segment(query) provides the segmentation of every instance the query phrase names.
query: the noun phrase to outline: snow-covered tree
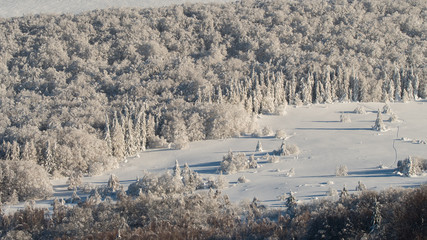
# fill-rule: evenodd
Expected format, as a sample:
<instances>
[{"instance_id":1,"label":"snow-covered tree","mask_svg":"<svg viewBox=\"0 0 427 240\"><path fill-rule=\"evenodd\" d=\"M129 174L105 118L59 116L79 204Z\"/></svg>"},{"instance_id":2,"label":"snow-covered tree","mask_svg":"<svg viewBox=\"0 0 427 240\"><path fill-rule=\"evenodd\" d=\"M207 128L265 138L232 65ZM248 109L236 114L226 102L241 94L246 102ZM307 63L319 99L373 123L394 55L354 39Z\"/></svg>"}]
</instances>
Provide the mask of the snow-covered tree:
<instances>
[{"instance_id":1,"label":"snow-covered tree","mask_svg":"<svg viewBox=\"0 0 427 240\"><path fill-rule=\"evenodd\" d=\"M107 187L113 191L117 191L119 190L121 185L120 186L120 182L117 176L113 174L111 174L107 184Z\"/></svg>"},{"instance_id":2,"label":"snow-covered tree","mask_svg":"<svg viewBox=\"0 0 427 240\"><path fill-rule=\"evenodd\" d=\"M382 115L379 109L378 110L377 117L375 123L372 127L373 130L382 132L387 130L387 128L384 123L382 119Z\"/></svg>"},{"instance_id":3,"label":"snow-covered tree","mask_svg":"<svg viewBox=\"0 0 427 240\"><path fill-rule=\"evenodd\" d=\"M288 144L284 141L283 141L279 149L272 152L276 155L283 156L294 155L298 155L300 151L298 147L299 146L297 146L293 144Z\"/></svg>"},{"instance_id":4,"label":"snow-covered tree","mask_svg":"<svg viewBox=\"0 0 427 240\"><path fill-rule=\"evenodd\" d=\"M358 185L356 187L356 191L363 191L367 190L367 188L365 184L360 181L358 181Z\"/></svg>"},{"instance_id":5,"label":"snow-covered tree","mask_svg":"<svg viewBox=\"0 0 427 240\"><path fill-rule=\"evenodd\" d=\"M113 156L117 157L117 158L121 159L125 156L126 152L125 135L124 135L122 126L119 124L119 120L117 115L115 111L114 118L114 122L113 126L111 139L112 143L112 150Z\"/></svg>"},{"instance_id":6,"label":"snow-covered tree","mask_svg":"<svg viewBox=\"0 0 427 240\"><path fill-rule=\"evenodd\" d=\"M336 176L347 176L348 174L348 169L346 165L341 165L337 167L335 173Z\"/></svg>"},{"instance_id":7,"label":"snow-covered tree","mask_svg":"<svg viewBox=\"0 0 427 240\"><path fill-rule=\"evenodd\" d=\"M34 140L30 140L30 141L25 143L24 148L21 155L21 159L24 161L32 161L36 162L38 161L37 150L34 143Z\"/></svg>"},{"instance_id":8,"label":"snow-covered tree","mask_svg":"<svg viewBox=\"0 0 427 240\"><path fill-rule=\"evenodd\" d=\"M259 152L263 152L263 148L261 143L259 140L257 143L256 150L254 151Z\"/></svg>"},{"instance_id":9,"label":"snow-covered tree","mask_svg":"<svg viewBox=\"0 0 427 240\"><path fill-rule=\"evenodd\" d=\"M341 114L340 117L340 122L346 123L350 123L351 121L351 119L349 115L347 114Z\"/></svg>"}]
</instances>

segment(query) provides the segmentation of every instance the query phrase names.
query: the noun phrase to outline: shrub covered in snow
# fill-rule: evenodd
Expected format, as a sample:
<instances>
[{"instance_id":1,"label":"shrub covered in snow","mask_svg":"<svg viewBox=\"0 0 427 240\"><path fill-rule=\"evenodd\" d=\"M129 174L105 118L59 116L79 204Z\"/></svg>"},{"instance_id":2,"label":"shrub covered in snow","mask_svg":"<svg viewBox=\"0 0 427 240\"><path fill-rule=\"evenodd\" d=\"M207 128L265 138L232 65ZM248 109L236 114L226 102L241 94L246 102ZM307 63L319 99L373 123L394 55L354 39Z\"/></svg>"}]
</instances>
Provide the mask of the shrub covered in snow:
<instances>
[{"instance_id":1,"label":"shrub covered in snow","mask_svg":"<svg viewBox=\"0 0 427 240\"><path fill-rule=\"evenodd\" d=\"M392 112L392 110L389 104L385 104L383 107L382 112L384 114L391 114Z\"/></svg>"},{"instance_id":2,"label":"shrub covered in snow","mask_svg":"<svg viewBox=\"0 0 427 240\"><path fill-rule=\"evenodd\" d=\"M283 141L279 149L278 150L274 150L273 153L275 155L283 156L294 155L298 155L300 152L300 150L298 146L294 144L289 144L284 141Z\"/></svg>"},{"instance_id":3,"label":"shrub covered in snow","mask_svg":"<svg viewBox=\"0 0 427 240\"><path fill-rule=\"evenodd\" d=\"M242 153L238 153L236 154L231 151L229 151L227 155L224 156L219 169L220 171L228 174L232 174L249 168L253 168L257 167L257 165L256 161L253 156L249 161L246 156L246 155Z\"/></svg>"},{"instance_id":4,"label":"shrub covered in snow","mask_svg":"<svg viewBox=\"0 0 427 240\"><path fill-rule=\"evenodd\" d=\"M364 106L358 106L354 109L354 113L359 114L366 114L366 110Z\"/></svg>"},{"instance_id":5,"label":"shrub covered in snow","mask_svg":"<svg viewBox=\"0 0 427 240\"><path fill-rule=\"evenodd\" d=\"M285 131L286 130L280 129L276 131L275 138L281 139L283 140L285 139L287 135Z\"/></svg>"},{"instance_id":6,"label":"shrub covered in snow","mask_svg":"<svg viewBox=\"0 0 427 240\"><path fill-rule=\"evenodd\" d=\"M346 123L350 123L351 121L351 119L349 115L347 114L341 114L340 117L340 122Z\"/></svg>"},{"instance_id":7,"label":"shrub covered in snow","mask_svg":"<svg viewBox=\"0 0 427 240\"><path fill-rule=\"evenodd\" d=\"M266 126L262 129L262 135L265 136L270 136L274 133L272 129L270 128L272 127Z\"/></svg>"},{"instance_id":8,"label":"shrub covered in snow","mask_svg":"<svg viewBox=\"0 0 427 240\"><path fill-rule=\"evenodd\" d=\"M153 174L147 172L143 177L136 180L136 182L130 184L127 191L127 194L133 196L137 196L141 194L153 194L161 196L165 194L179 194L185 192L191 192L197 189L204 188L204 182L202 178L195 172L190 169L187 164L186 164L182 170L177 166L175 166L173 174L169 171L160 175Z\"/></svg>"},{"instance_id":9,"label":"shrub covered in snow","mask_svg":"<svg viewBox=\"0 0 427 240\"><path fill-rule=\"evenodd\" d=\"M247 183L251 181L244 176L242 176L238 178L238 182L241 183Z\"/></svg>"},{"instance_id":10,"label":"shrub covered in snow","mask_svg":"<svg viewBox=\"0 0 427 240\"><path fill-rule=\"evenodd\" d=\"M397 114L393 113L392 112L389 118L389 122L394 123L399 121Z\"/></svg>"},{"instance_id":11,"label":"shrub covered in snow","mask_svg":"<svg viewBox=\"0 0 427 240\"><path fill-rule=\"evenodd\" d=\"M422 174L422 172L427 170L427 159L423 159L418 157L413 157L409 156L409 157L403 160L399 160L397 164L397 169L398 171L406 176L414 176Z\"/></svg>"},{"instance_id":12,"label":"shrub covered in snow","mask_svg":"<svg viewBox=\"0 0 427 240\"><path fill-rule=\"evenodd\" d=\"M337 167L335 173L336 176L347 176L348 174L348 169L346 165L341 165Z\"/></svg>"}]
</instances>

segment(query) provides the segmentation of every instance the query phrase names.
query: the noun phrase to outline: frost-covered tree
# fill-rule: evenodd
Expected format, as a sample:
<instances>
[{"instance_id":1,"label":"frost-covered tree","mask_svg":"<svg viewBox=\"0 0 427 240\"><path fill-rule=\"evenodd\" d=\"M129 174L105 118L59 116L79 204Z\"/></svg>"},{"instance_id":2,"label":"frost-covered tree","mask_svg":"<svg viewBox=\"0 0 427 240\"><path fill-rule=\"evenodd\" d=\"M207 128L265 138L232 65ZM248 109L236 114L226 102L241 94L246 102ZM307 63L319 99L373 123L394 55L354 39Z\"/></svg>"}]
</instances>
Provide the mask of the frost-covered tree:
<instances>
[{"instance_id":1,"label":"frost-covered tree","mask_svg":"<svg viewBox=\"0 0 427 240\"><path fill-rule=\"evenodd\" d=\"M51 196L53 190L47 172L33 161L4 161L0 161L0 183L1 201L10 201L7 199L13 199L15 194L19 201L24 201L30 199L42 199Z\"/></svg>"},{"instance_id":2,"label":"frost-covered tree","mask_svg":"<svg viewBox=\"0 0 427 240\"><path fill-rule=\"evenodd\" d=\"M284 141L283 141L279 149L272 152L276 155L283 156L293 155L297 155L301 152L300 151L299 147L293 144L289 144Z\"/></svg>"},{"instance_id":3,"label":"frost-covered tree","mask_svg":"<svg viewBox=\"0 0 427 240\"><path fill-rule=\"evenodd\" d=\"M113 191L117 191L119 190L121 185L120 186L120 182L117 176L113 174L111 174L109 179L107 183L107 187Z\"/></svg>"},{"instance_id":4,"label":"frost-covered tree","mask_svg":"<svg viewBox=\"0 0 427 240\"><path fill-rule=\"evenodd\" d=\"M256 150L254 151L259 152L263 152L263 148L261 143L259 140L257 143Z\"/></svg>"},{"instance_id":5,"label":"frost-covered tree","mask_svg":"<svg viewBox=\"0 0 427 240\"><path fill-rule=\"evenodd\" d=\"M30 141L25 143L24 148L21 155L21 159L24 161L31 161L38 162L38 159L37 150L34 143L34 140L30 140Z\"/></svg>"},{"instance_id":6,"label":"frost-covered tree","mask_svg":"<svg viewBox=\"0 0 427 240\"><path fill-rule=\"evenodd\" d=\"M348 169L346 165L341 165L337 167L335 173L336 176L347 176L348 174Z\"/></svg>"},{"instance_id":7,"label":"frost-covered tree","mask_svg":"<svg viewBox=\"0 0 427 240\"><path fill-rule=\"evenodd\" d=\"M377 117L375 123L372 127L373 130L382 132L387 130L387 128L384 123L382 119L382 115L379 109L378 110Z\"/></svg>"},{"instance_id":8,"label":"frost-covered tree","mask_svg":"<svg viewBox=\"0 0 427 240\"><path fill-rule=\"evenodd\" d=\"M367 188L365 184L360 181L358 181L358 185L356 187L356 191L363 191L367 190Z\"/></svg>"},{"instance_id":9,"label":"frost-covered tree","mask_svg":"<svg viewBox=\"0 0 427 240\"><path fill-rule=\"evenodd\" d=\"M112 145L112 150L113 156L117 157L117 158L121 159L125 156L126 152L125 137L122 126L119 122L119 120L116 112L115 111L114 117L114 121L111 139Z\"/></svg>"}]
</instances>

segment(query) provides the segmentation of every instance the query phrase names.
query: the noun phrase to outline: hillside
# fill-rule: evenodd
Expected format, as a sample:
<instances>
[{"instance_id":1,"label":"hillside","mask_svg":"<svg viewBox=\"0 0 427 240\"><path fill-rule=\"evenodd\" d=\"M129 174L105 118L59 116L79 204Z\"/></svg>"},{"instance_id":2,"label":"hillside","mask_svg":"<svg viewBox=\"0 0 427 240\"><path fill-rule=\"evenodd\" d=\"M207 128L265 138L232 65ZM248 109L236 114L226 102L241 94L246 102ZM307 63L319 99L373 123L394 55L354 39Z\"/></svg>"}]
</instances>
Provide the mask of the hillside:
<instances>
[{"instance_id":1,"label":"hillside","mask_svg":"<svg viewBox=\"0 0 427 240\"><path fill-rule=\"evenodd\" d=\"M427 162L426 158L427 36L427 2L421 0L337 1L248 0L224 3L169 5L171 1L158 1L149 8L136 8L133 1L93 1L89 4L61 1L38 0L28 4L24 1L0 1L0 40L0 237L7 239L97 238L102 239L130 238L177 239L264 239L268 238L421 239L425 236Z\"/></svg>"}]
</instances>

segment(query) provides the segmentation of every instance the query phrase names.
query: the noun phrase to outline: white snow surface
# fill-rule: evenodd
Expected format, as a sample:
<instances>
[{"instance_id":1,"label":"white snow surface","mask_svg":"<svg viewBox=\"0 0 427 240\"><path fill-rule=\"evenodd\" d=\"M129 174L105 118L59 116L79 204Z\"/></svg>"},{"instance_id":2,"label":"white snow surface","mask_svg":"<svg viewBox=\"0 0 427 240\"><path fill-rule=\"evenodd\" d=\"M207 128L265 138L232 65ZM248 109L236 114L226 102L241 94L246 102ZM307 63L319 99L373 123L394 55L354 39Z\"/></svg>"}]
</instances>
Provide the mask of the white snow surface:
<instances>
[{"instance_id":1,"label":"white snow surface","mask_svg":"<svg viewBox=\"0 0 427 240\"><path fill-rule=\"evenodd\" d=\"M409 156L419 156L427 159L427 145L413 141L407 141L403 139L427 140L427 100L407 103L390 103L391 109L399 116L400 122L390 123L388 114L383 114L383 119L389 130L383 133L371 130L377 115L376 111L385 105L381 103L346 103L324 104L296 107L288 106L286 116L261 115L258 120L261 129L265 126L270 126L273 130L284 129L290 137L285 141L297 145L301 151L300 155L280 157L280 163L268 163L262 159L263 155L279 148L283 141L272 136L260 137L244 136L222 140L213 140L194 142L186 150L156 149L148 150L139 154L139 157L129 157L119 168L95 177L84 177L83 182L95 185L106 185L111 174L115 174L126 187L138 177L143 177L144 171L162 173L173 168L176 159L182 167L186 163L203 177L218 176L218 168L223 156L229 151L245 153L248 157L253 154L259 158L260 168L247 170L225 176L230 185L221 191L234 202L252 200L255 196L264 204L271 207L281 207L285 203L278 198L292 191L299 202L306 202L320 198L333 198L326 195L330 188L341 191L344 185L352 193L356 193L355 188L360 180L370 190L380 191L392 187L415 187L427 182L427 174L414 177L402 177L395 172L396 164L393 140L398 151L398 160L403 159ZM54 198L70 198L73 192L67 190L66 179L52 180L55 194L50 200L36 201L39 207L49 207ZM335 168L340 165L347 165L349 176L335 177ZM351 112L359 105L366 106L367 114L356 114ZM347 113L351 119L350 123L339 122L341 113ZM13 206L4 206L6 212L21 208L23 204ZM259 139L265 152L260 153L255 151ZM238 183L238 178L244 176L250 181L246 183ZM295 173L292 177L288 177L287 172L294 167Z\"/></svg>"},{"instance_id":2,"label":"white snow surface","mask_svg":"<svg viewBox=\"0 0 427 240\"><path fill-rule=\"evenodd\" d=\"M210 3L214 2L217 3L230 2L230 0L0 0L0 17L6 18L13 17L17 17L34 14L57 14L70 13L74 14L97 9L118 8L137 7L141 8L154 7L160 7L169 5L189 3Z\"/></svg>"}]
</instances>

